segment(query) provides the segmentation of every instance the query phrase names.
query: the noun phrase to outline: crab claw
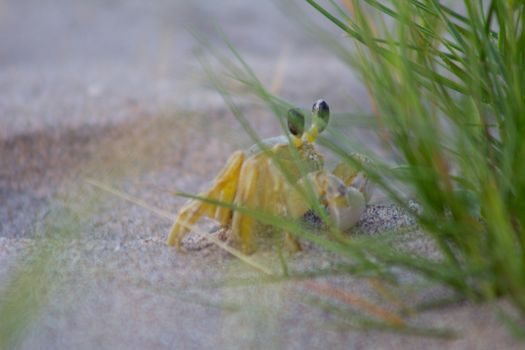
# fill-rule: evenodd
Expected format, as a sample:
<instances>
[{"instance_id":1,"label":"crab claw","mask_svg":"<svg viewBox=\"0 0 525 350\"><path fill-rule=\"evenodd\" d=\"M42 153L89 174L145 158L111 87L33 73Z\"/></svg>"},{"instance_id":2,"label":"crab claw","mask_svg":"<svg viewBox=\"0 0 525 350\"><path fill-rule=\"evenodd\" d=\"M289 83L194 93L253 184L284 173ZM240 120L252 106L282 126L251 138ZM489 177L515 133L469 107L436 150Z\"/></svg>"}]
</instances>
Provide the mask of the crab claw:
<instances>
[{"instance_id":1,"label":"crab claw","mask_svg":"<svg viewBox=\"0 0 525 350\"><path fill-rule=\"evenodd\" d=\"M331 173L341 179L346 187L353 187L363 194L367 203L369 202L374 191L374 187L367 174L348 162L340 162ZM363 164L371 168L373 165L372 161L364 155L356 153L351 154L351 156L354 160Z\"/></svg>"},{"instance_id":2,"label":"crab claw","mask_svg":"<svg viewBox=\"0 0 525 350\"><path fill-rule=\"evenodd\" d=\"M344 231L356 224L366 207L366 199L362 192L351 186L347 187L341 180L334 175L329 173L321 172L317 177L316 181L321 185L318 189L320 195L319 199L323 201L326 206L330 217L334 225L339 229Z\"/></svg>"},{"instance_id":3,"label":"crab claw","mask_svg":"<svg viewBox=\"0 0 525 350\"><path fill-rule=\"evenodd\" d=\"M346 230L356 224L366 207L366 199L363 193L356 188L351 186L346 186L343 181L333 174L322 171L316 171L309 174L300 180L297 185L308 193L309 187L313 192L320 204L325 207L332 222L339 230ZM293 218L300 218L312 213L311 207L309 201L305 200L304 195L300 193L299 189L294 189L288 197L288 204L289 212Z\"/></svg>"},{"instance_id":4,"label":"crab claw","mask_svg":"<svg viewBox=\"0 0 525 350\"><path fill-rule=\"evenodd\" d=\"M348 229L356 224L365 210L366 206L366 201L364 195L358 190L352 187L342 187L345 189L341 193L331 199L327 199L327 207L330 217L337 228L343 231Z\"/></svg>"}]
</instances>

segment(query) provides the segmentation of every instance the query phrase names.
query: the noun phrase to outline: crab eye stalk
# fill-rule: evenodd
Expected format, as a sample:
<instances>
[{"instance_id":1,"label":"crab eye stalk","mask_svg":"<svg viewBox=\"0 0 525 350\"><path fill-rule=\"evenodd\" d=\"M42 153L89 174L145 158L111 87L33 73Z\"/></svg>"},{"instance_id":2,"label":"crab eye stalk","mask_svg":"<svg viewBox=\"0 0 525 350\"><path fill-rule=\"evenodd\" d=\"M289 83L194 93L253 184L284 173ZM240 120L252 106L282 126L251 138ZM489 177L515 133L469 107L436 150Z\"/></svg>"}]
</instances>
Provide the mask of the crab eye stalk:
<instances>
[{"instance_id":1,"label":"crab eye stalk","mask_svg":"<svg viewBox=\"0 0 525 350\"><path fill-rule=\"evenodd\" d=\"M324 100L320 99L312 106L312 126L305 135L306 140L310 143L314 142L320 133L325 130L328 124L330 112L328 104Z\"/></svg>"},{"instance_id":2,"label":"crab eye stalk","mask_svg":"<svg viewBox=\"0 0 525 350\"><path fill-rule=\"evenodd\" d=\"M304 116L298 109L294 108L295 109L291 109L288 111L287 118L288 128L291 134L298 138L300 138L304 132L305 121L305 117Z\"/></svg>"},{"instance_id":3,"label":"crab eye stalk","mask_svg":"<svg viewBox=\"0 0 525 350\"><path fill-rule=\"evenodd\" d=\"M330 112L328 104L324 100L320 99L312 106L313 122L317 127L319 133L323 131L327 126L329 121Z\"/></svg>"}]
</instances>

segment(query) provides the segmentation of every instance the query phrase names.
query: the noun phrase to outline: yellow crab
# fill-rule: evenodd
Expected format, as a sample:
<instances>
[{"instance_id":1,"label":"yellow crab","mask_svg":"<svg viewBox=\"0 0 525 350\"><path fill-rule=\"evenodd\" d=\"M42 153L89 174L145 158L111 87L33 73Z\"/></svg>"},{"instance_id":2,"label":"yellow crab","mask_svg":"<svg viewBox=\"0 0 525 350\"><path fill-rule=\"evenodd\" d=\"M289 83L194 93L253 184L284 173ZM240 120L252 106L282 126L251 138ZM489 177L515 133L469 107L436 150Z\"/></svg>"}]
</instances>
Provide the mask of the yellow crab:
<instances>
[{"instance_id":1,"label":"yellow crab","mask_svg":"<svg viewBox=\"0 0 525 350\"><path fill-rule=\"evenodd\" d=\"M326 128L330 114L328 104L323 100L318 100L312 107L312 125L305 134L304 130L305 118L298 109L289 109L287 118L291 144L286 136L270 138L262 141L263 147L255 145L245 151L237 151L232 154L224 167L213 181L211 188L199 194L199 196L234 205L294 219L299 219L311 212L311 208L302 189L310 188L325 208L332 222L341 230L347 229L356 223L363 212L372 190L366 175L351 168L345 163L338 164L331 174L323 169L323 157L315 148L313 143L319 134ZM182 239L196 221L203 215L213 218L225 227L231 225L232 238L241 244L242 251L250 254L253 250L253 238L257 223L255 219L232 209L193 199L182 207L170 231L167 243L179 248ZM300 250L300 244L287 232L285 236L293 250Z\"/></svg>"}]
</instances>

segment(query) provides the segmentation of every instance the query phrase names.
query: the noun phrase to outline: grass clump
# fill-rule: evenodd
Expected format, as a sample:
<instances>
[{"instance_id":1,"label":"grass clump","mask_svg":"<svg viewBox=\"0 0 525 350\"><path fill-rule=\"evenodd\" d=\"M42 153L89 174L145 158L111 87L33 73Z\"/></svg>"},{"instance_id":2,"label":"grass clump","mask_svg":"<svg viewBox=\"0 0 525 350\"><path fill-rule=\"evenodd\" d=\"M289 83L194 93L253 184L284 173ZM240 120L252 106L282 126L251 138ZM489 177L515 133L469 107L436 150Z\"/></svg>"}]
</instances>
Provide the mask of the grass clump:
<instances>
[{"instance_id":1,"label":"grass clump","mask_svg":"<svg viewBox=\"0 0 525 350\"><path fill-rule=\"evenodd\" d=\"M346 34L355 44L356 51L349 52L344 43L330 42L342 52L349 66L358 70L373 100L375 121L384 143L395 157L398 167L387 174L382 171L373 174L376 182L398 202L404 202L396 187L400 183L417 198L423 209L418 218L422 226L438 243L446 263L460 278L449 279L439 274L434 276L465 295L476 298L488 298L507 294L521 311L525 313L525 150L525 33L524 29L525 3L516 1L464 1L452 8L437 0L343 1L343 7L331 1L326 6L315 0L306 0L309 4Z\"/></svg>"},{"instance_id":2,"label":"grass clump","mask_svg":"<svg viewBox=\"0 0 525 350\"><path fill-rule=\"evenodd\" d=\"M358 71L371 97L373 110L368 119L392 157L382 162L378 155L368 154L376 160L374 168L366 168L374 182L397 203L406 208L406 197L415 197L423 209L416 216L421 226L437 243L444 259L437 261L400 252L378 242L363 244L345 240L321 244L337 253L354 257L360 267L380 271L382 266L398 266L409 269L447 286L470 300L490 300L500 296L507 296L520 312L525 315L525 34L524 26L525 3L517 1L465 1L449 6L439 0L346 0L341 2L305 0L322 16L346 35L335 35L316 25L302 7L288 4L284 5L353 70ZM283 115L290 104L266 90L236 51L230 46L238 64L220 55L216 55L229 74L268 104L277 115ZM335 131L331 138L323 138L323 144L354 166L367 167L354 162L347 151L351 141ZM304 232L295 233L309 239Z\"/></svg>"},{"instance_id":3,"label":"grass clump","mask_svg":"<svg viewBox=\"0 0 525 350\"><path fill-rule=\"evenodd\" d=\"M349 63L358 69L375 103L377 123L383 127L383 139L395 156L400 167L388 175L376 174L377 181L399 202L401 198L386 178L391 176L404 185L417 197L424 210L417 216L423 227L438 242L446 261L463 276L463 282L453 287L467 295L489 298L496 295L508 295L521 311L525 312L525 166L525 36L523 25L524 4L520 2L489 1L484 6L480 2L464 0L462 9L456 10L437 1L346 1L346 10L336 6L334 12L328 12L319 2L308 0L317 10L357 41L357 53ZM393 19L393 23L387 23L386 17Z\"/></svg>"}]
</instances>

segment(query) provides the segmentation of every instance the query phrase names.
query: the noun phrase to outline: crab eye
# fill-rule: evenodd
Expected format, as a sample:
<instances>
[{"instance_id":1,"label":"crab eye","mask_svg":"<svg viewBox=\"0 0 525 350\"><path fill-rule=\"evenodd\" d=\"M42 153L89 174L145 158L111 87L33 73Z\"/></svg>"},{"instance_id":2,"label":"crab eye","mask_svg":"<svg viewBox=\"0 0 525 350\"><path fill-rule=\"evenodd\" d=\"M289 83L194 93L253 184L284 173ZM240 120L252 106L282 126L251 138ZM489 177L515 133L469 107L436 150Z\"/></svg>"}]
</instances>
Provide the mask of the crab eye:
<instances>
[{"instance_id":1,"label":"crab eye","mask_svg":"<svg viewBox=\"0 0 525 350\"><path fill-rule=\"evenodd\" d=\"M322 132L326 127L328 125L330 112L328 104L324 100L320 99L313 105L312 109L313 119L313 123L317 125L319 132Z\"/></svg>"},{"instance_id":2,"label":"crab eye","mask_svg":"<svg viewBox=\"0 0 525 350\"><path fill-rule=\"evenodd\" d=\"M301 137L304 132L305 118L304 116L298 109L294 108L295 109L290 109L288 112L287 118L288 128L291 133L292 134L297 137Z\"/></svg>"}]
</instances>

